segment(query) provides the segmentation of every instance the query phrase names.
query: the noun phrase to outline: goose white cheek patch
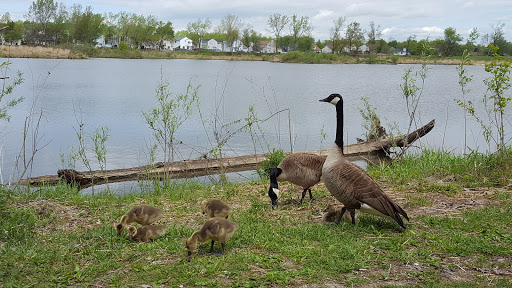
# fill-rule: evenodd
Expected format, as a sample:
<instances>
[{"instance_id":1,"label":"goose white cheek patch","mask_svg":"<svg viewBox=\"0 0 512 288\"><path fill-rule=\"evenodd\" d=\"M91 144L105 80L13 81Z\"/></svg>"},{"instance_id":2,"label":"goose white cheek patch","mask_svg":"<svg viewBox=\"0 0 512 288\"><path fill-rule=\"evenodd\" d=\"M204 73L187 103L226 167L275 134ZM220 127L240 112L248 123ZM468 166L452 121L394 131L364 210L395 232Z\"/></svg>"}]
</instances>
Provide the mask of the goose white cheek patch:
<instances>
[{"instance_id":1,"label":"goose white cheek patch","mask_svg":"<svg viewBox=\"0 0 512 288\"><path fill-rule=\"evenodd\" d=\"M339 102L340 98L336 97L334 98L329 102L334 105L335 105Z\"/></svg>"},{"instance_id":2,"label":"goose white cheek patch","mask_svg":"<svg viewBox=\"0 0 512 288\"><path fill-rule=\"evenodd\" d=\"M276 195L279 200L280 193L279 189L275 188L273 188L273 191Z\"/></svg>"}]
</instances>

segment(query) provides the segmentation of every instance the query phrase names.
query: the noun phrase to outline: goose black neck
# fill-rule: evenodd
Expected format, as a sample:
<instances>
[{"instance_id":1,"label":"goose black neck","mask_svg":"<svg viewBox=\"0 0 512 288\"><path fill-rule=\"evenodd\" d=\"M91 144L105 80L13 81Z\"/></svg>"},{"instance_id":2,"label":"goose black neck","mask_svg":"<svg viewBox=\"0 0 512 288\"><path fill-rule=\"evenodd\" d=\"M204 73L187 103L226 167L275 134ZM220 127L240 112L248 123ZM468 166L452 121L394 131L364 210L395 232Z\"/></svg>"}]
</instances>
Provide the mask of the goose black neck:
<instances>
[{"instance_id":1,"label":"goose black neck","mask_svg":"<svg viewBox=\"0 0 512 288\"><path fill-rule=\"evenodd\" d=\"M341 98L340 101L335 105L336 109L337 121L336 135L335 144L341 149L342 155L343 153L343 145L344 147L343 138L343 126L344 122L343 107L343 101Z\"/></svg>"}]
</instances>

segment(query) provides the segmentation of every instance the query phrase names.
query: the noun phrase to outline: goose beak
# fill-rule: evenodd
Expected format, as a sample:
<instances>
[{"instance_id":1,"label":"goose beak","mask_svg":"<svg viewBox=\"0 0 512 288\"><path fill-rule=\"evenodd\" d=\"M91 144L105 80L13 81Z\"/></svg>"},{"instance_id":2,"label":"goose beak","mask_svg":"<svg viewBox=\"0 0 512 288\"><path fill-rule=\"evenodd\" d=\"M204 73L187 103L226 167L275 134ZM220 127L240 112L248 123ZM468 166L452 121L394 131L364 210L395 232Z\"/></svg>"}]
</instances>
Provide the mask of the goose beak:
<instances>
[{"instance_id":1,"label":"goose beak","mask_svg":"<svg viewBox=\"0 0 512 288\"><path fill-rule=\"evenodd\" d=\"M129 242L130 241L133 239L132 235L129 235L128 238Z\"/></svg>"},{"instance_id":2,"label":"goose beak","mask_svg":"<svg viewBox=\"0 0 512 288\"><path fill-rule=\"evenodd\" d=\"M274 210L278 208L278 205L277 200L272 199L272 210Z\"/></svg>"},{"instance_id":3,"label":"goose beak","mask_svg":"<svg viewBox=\"0 0 512 288\"><path fill-rule=\"evenodd\" d=\"M328 97L320 100L318 101L320 102L330 102L328 99Z\"/></svg>"}]
</instances>

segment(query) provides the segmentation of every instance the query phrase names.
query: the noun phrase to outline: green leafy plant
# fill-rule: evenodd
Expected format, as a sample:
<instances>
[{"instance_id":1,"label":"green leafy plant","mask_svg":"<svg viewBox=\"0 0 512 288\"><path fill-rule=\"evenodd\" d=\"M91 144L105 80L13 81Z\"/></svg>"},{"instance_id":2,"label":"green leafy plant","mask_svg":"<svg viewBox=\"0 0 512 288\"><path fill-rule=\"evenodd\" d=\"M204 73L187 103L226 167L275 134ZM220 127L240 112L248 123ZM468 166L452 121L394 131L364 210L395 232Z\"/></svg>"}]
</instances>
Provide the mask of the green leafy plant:
<instances>
[{"instance_id":1,"label":"green leafy plant","mask_svg":"<svg viewBox=\"0 0 512 288\"><path fill-rule=\"evenodd\" d=\"M267 160L262 161L261 164L260 168L256 170L256 171L258 175L261 179L266 179L269 177L270 171L273 168L277 167L282 160L286 157L286 155L283 150L278 149L277 151L274 147L271 153L266 154Z\"/></svg>"},{"instance_id":2,"label":"green leafy plant","mask_svg":"<svg viewBox=\"0 0 512 288\"><path fill-rule=\"evenodd\" d=\"M175 150L176 146L176 133L182 124L191 116L193 104L198 102L198 92L199 86L195 87L189 82L186 93L175 95L170 91L170 85L168 81L163 79L163 73L161 73L161 79L157 86L156 91L157 107L148 112L142 112L146 122L153 133L155 139L163 152L163 162L174 161Z\"/></svg>"},{"instance_id":3,"label":"green leafy plant","mask_svg":"<svg viewBox=\"0 0 512 288\"><path fill-rule=\"evenodd\" d=\"M4 62L0 65L0 69L4 75L0 76L0 80L3 80L2 88L0 92L0 120L5 120L9 121L10 119L8 112L9 109L15 106L25 99L22 97L16 97L12 99L5 103L7 97L13 92L15 87L23 83L22 72L18 71L15 77L11 83L5 83L10 78L7 76L8 66L12 63L8 62Z\"/></svg>"},{"instance_id":4,"label":"green leafy plant","mask_svg":"<svg viewBox=\"0 0 512 288\"><path fill-rule=\"evenodd\" d=\"M483 81L487 87L487 92L483 100L486 105L490 117L489 118L493 126L497 128L498 134L495 140L499 151L503 153L505 150L505 115L507 106L511 99L510 97L505 95L506 91L511 87L510 78L511 60L503 61L502 57L498 54L498 47L491 44L489 46L493 51L493 58L490 64L485 64L485 71L491 74L491 76ZM488 132L488 137L491 136Z\"/></svg>"},{"instance_id":5,"label":"green leafy plant","mask_svg":"<svg viewBox=\"0 0 512 288\"><path fill-rule=\"evenodd\" d=\"M473 76L468 74L468 72L465 66L471 64L470 56L467 50L465 50L462 55L460 64L456 68L458 73L459 79L459 86L461 87L462 99L455 99L456 103L461 107L464 108L464 154L466 154L467 144L467 111L466 107L472 103L468 100L466 100L466 94L470 91L467 87L468 83L472 81Z\"/></svg>"}]
</instances>

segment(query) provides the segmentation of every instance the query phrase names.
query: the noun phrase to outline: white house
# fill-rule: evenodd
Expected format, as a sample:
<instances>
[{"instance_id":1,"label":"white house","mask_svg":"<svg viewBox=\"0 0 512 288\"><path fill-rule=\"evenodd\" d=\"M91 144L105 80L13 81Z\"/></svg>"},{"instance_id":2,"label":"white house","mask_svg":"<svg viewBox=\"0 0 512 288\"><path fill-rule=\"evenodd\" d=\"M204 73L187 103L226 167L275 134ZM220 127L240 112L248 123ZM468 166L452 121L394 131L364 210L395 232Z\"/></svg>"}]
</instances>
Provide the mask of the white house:
<instances>
[{"instance_id":1,"label":"white house","mask_svg":"<svg viewBox=\"0 0 512 288\"><path fill-rule=\"evenodd\" d=\"M328 43L330 44L325 45L321 50L321 53L325 53L328 54L332 53L332 44Z\"/></svg>"},{"instance_id":2,"label":"white house","mask_svg":"<svg viewBox=\"0 0 512 288\"><path fill-rule=\"evenodd\" d=\"M275 47L274 40L269 40L271 41L259 41L258 43L259 51L262 53L275 53ZM280 48L279 47L277 52L280 53L282 52L282 49Z\"/></svg>"},{"instance_id":3,"label":"white house","mask_svg":"<svg viewBox=\"0 0 512 288\"><path fill-rule=\"evenodd\" d=\"M405 55L409 55L409 53L406 48L400 49L396 48L394 52L394 55L405 56Z\"/></svg>"},{"instance_id":4,"label":"white house","mask_svg":"<svg viewBox=\"0 0 512 288\"><path fill-rule=\"evenodd\" d=\"M201 44L201 49L206 49L215 51L219 51L222 50L221 44L217 41L218 40L208 38L206 39L202 39Z\"/></svg>"},{"instance_id":5,"label":"white house","mask_svg":"<svg viewBox=\"0 0 512 288\"><path fill-rule=\"evenodd\" d=\"M192 50L193 44L192 40L187 37L175 37L172 43L172 49L175 50Z\"/></svg>"},{"instance_id":6,"label":"white house","mask_svg":"<svg viewBox=\"0 0 512 288\"><path fill-rule=\"evenodd\" d=\"M369 54L370 52L370 50L368 46L367 45L363 45L358 48L358 52L364 54Z\"/></svg>"}]
</instances>

